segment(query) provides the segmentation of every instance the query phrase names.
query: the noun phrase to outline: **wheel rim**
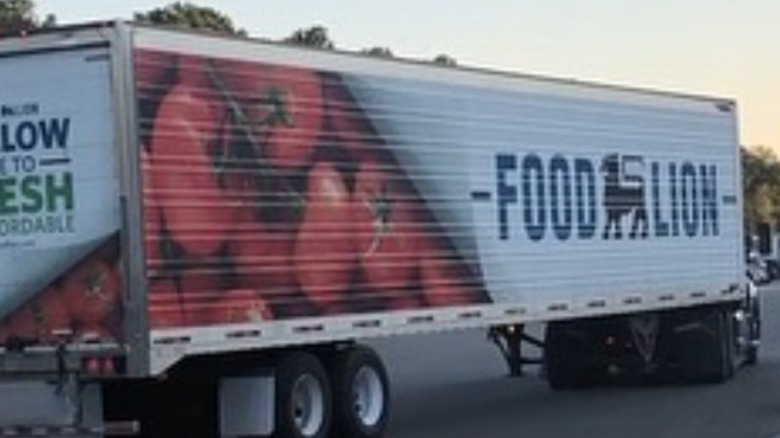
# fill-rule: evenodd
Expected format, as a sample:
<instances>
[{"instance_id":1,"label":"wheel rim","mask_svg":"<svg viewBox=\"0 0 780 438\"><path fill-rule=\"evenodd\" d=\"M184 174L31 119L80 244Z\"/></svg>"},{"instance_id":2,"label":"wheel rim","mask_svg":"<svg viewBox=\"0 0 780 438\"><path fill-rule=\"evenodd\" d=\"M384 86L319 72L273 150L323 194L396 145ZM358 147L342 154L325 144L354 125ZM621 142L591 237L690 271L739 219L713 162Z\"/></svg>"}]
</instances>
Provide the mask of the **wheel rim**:
<instances>
[{"instance_id":1,"label":"wheel rim","mask_svg":"<svg viewBox=\"0 0 780 438\"><path fill-rule=\"evenodd\" d=\"M356 373L353 382L353 409L356 419L365 427L372 427L379 423L385 410L385 393L381 378L378 372L373 368L366 366L362 366Z\"/></svg>"},{"instance_id":2,"label":"wheel rim","mask_svg":"<svg viewBox=\"0 0 780 438\"><path fill-rule=\"evenodd\" d=\"M303 436L315 436L324 422L325 405L324 404L324 391L319 381L312 375L307 374L299 377L295 382L292 393L292 404L291 404L294 422L297 428Z\"/></svg>"}]
</instances>

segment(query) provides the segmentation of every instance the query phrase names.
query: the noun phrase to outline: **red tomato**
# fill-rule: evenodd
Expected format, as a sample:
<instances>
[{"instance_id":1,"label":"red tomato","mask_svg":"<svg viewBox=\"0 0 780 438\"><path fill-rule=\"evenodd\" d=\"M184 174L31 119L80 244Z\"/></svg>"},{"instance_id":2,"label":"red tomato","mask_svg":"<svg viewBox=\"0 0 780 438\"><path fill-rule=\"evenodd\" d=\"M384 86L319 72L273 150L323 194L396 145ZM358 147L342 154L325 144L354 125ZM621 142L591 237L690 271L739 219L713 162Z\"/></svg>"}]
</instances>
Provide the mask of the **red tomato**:
<instances>
[{"instance_id":1,"label":"red tomato","mask_svg":"<svg viewBox=\"0 0 780 438\"><path fill-rule=\"evenodd\" d=\"M215 305L214 313L215 319L211 322L219 324L237 323L258 322L272 319L273 316L269 306L254 290L242 289L227 290Z\"/></svg>"},{"instance_id":2,"label":"red tomato","mask_svg":"<svg viewBox=\"0 0 780 438\"><path fill-rule=\"evenodd\" d=\"M309 175L305 212L299 230L294 250L294 264L298 283L309 299L327 311L334 311L345 305L356 261L352 230L349 194L340 174L328 163L319 163L313 167Z\"/></svg>"},{"instance_id":3,"label":"red tomato","mask_svg":"<svg viewBox=\"0 0 780 438\"><path fill-rule=\"evenodd\" d=\"M142 121L154 120L160 103L167 89L172 85L176 78L176 56L170 53L138 49L134 53L134 78L137 91L139 111ZM147 141L150 133L150 129L142 129L141 134L146 146L150 146Z\"/></svg>"},{"instance_id":4,"label":"red tomato","mask_svg":"<svg viewBox=\"0 0 780 438\"><path fill-rule=\"evenodd\" d=\"M3 322L3 326L0 332L0 338L4 343L11 339L17 339L34 340L39 338L39 322L37 321L36 314L29 306L25 306L16 311Z\"/></svg>"},{"instance_id":5,"label":"red tomato","mask_svg":"<svg viewBox=\"0 0 780 438\"><path fill-rule=\"evenodd\" d=\"M252 211L245 209L243 217L237 229L231 236L231 252L236 264L236 271L239 276L241 287L259 292L265 299L270 301L295 291L297 287L293 262L293 253L296 241L296 235L291 225L283 223L258 223Z\"/></svg>"},{"instance_id":6,"label":"red tomato","mask_svg":"<svg viewBox=\"0 0 780 438\"><path fill-rule=\"evenodd\" d=\"M73 325L73 317L72 312L67 302L63 291L56 287L49 287L37 299L32 306L38 314L39 325L46 335L52 335L56 332L61 332L65 333L71 330Z\"/></svg>"},{"instance_id":7,"label":"red tomato","mask_svg":"<svg viewBox=\"0 0 780 438\"><path fill-rule=\"evenodd\" d=\"M165 262L162 247L164 243L161 224L162 216L161 209L155 205L144 207L145 237L145 263L147 271L154 275L155 272L162 269Z\"/></svg>"},{"instance_id":8,"label":"red tomato","mask_svg":"<svg viewBox=\"0 0 780 438\"><path fill-rule=\"evenodd\" d=\"M224 266L209 266L201 260L193 260L188 267L177 273L176 279L180 296L180 301L184 311L184 318L187 325L202 325L212 323L215 319L214 314L226 287L222 278Z\"/></svg>"},{"instance_id":9,"label":"red tomato","mask_svg":"<svg viewBox=\"0 0 780 438\"><path fill-rule=\"evenodd\" d=\"M196 97L184 83L174 87L162 102L155 125L152 143L148 186L162 207L162 214L174 241L180 244L189 255L198 256L213 254L224 244L227 233L235 223L238 202L233 194L221 190L219 186L220 172L224 170L216 167L213 156L224 144L225 128L222 117L225 110L219 104Z\"/></svg>"},{"instance_id":10,"label":"red tomato","mask_svg":"<svg viewBox=\"0 0 780 438\"><path fill-rule=\"evenodd\" d=\"M349 91L344 83L338 77L329 77L324 87L324 94L326 113L329 127L339 143L348 150L351 156L358 162L390 162L389 154L386 150L384 141L378 132L363 112L356 100Z\"/></svg>"},{"instance_id":11,"label":"red tomato","mask_svg":"<svg viewBox=\"0 0 780 438\"><path fill-rule=\"evenodd\" d=\"M436 227L430 227L425 236L420 242L421 270L423 289L427 303L432 306L452 306L482 303L486 301L486 297L478 279L472 274L470 269L460 258L455 249L444 241L444 233Z\"/></svg>"},{"instance_id":12,"label":"red tomato","mask_svg":"<svg viewBox=\"0 0 780 438\"><path fill-rule=\"evenodd\" d=\"M121 305L120 294L120 283L116 265L110 265L96 256L92 256L82 262L66 275L63 281L63 298L72 316L76 328L83 332L104 333L113 333L120 328L116 326Z\"/></svg>"},{"instance_id":13,"label":"red tomato","mask_svg":"<svg viewBox=\"0 0 780 438\"><path fill-rule=\"evenodd\" d=\"M47 341L52 340L55 336L66 336L72 332L73 324L71 313L61 289L56 286L50 286L33 298L26 304L11 314L3 323L4 328L0 336L0 340L14 337Z\"/></svg>"},{"instance_id":14,"label":"red tomato","mask_svg":"<svg viewBox=\"0 0 780 438\"><path fill-rule=\"evenodd\" d=\"M415 204L421 203L409 190L404 188L405 184L398 181L399 175L384 167L375 163L363 163L357 172L353 200L352 219L355 229L355 235L359 260L363 278L374 294L387 296L390 307L401 307L405 308L421 306L416 285L419 273L418 243L420 224L416 221Z\"/></svg>"},{"instance_id":15,"label":"red tomato","mask_svg":"<svg viewBox=\"0 0 780 438\"><path fill-rule=\"evenodd\" d=\"M186 268L172 274L178 286L178 290L186 297L188 296L195 300L209 300L217 298L223 288L222 276L227 268L215 260L211 259L204 260L188 260ZM209 264L207 260L213 262Z\"/></svg>"},{"instance_id":16,"label":"red tomato","mask_svg":"<svg viewBox=\"0 0 780 438\"><path fill-rule=\"evenodd\" d=\"M156 94L153 90L158 90L172 83L175 77L176 65L176 57L174 54L151 50L142 50L135 50L134 61L134 78L141 98L147 97Z\"/></svg>"},{"instance_id":17,"label":"red tomato","mask_svg":"<svg viewBox=\"0 0 780 438\"><path fill-rule=\"evenodd\" d=\"M268 154L278 166L285 167L301 168L309 163L316 143L321 133L323 116L322 111L322 87L320 79L315 72L293 68L278 67L273 70L272 84L267 93L271 109L270 117L273 121L268 142Z\"/></svg>"},{"instance_id":18,"label":"red tomato","mask_svg":"<svg viewBox=\"0 0 780 438\"><path fill-rule=\"evenodd\" d=\"M141 161L143 176L142 181L143 187L143 212L146 267L151 270L159 268L162 264L161 244L162 218L162 214L154 189L154 184L152 183L153 173L150 155L142 146L141 151Z\"/></svg>"},{"instance_id":19,"label":"red tomato","mask_svg":"<svg viewBox=\"0 0 780 438\"><path fill-rule=\"evenodd\" d=\"M178 327L186 326L184 309L181 303L178 289L174 281L170 279L159 279L150 284L148 290L149 304L150 324L151 328L156 329Z\"/></svg>"},{"instance_id":20,"label":"red tomato","mask_svg":"<svg viewBox=\"0 0 780 438\"><path fill-rule=\"evenodd\" d=\"M317 73L310 70L283 66L240 63L222 63L221 71L225 89L223 93L227 99L239 105L246 119L237 121L238 128L244 127L251 134L260 157L269 158L276 167L283 169L301 169L310 164L314 148L321 133L323 122L322 83Z\"/></svg>"},{"instance_id":21,"label":"red tomato","mask_svg":"<svg viewBox=\"0 0 780 438\"><path fill-rule=\"evenodd\" d=\"M213 75L215 71L207 59L198 56L178 54L177 57L177 78L176 82L187 86L191 92L201 98L208 100L213 100L216 96L213 92Z\"/></svg>"}]
</instances>

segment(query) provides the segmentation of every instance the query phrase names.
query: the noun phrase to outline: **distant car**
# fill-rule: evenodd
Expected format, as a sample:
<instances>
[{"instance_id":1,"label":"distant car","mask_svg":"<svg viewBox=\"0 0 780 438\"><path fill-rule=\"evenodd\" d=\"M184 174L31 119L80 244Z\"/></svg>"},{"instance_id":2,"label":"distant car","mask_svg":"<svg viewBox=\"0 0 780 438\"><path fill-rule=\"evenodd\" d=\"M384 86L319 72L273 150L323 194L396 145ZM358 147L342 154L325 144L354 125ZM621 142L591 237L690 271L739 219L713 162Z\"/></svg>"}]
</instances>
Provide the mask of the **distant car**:
<instances>
[{"instance_id":1,"label":"distant car","mask_svg":"<svg viewBox=\"0 0 780 438\"><path fill-rule=\"evenodd\" d=\"M766 265L766 269L771 282L775 280L780 279L780 260L773 258L766 258L763 260Z\"/></svg>"},{"instance_id":2,"label":"distant car","mask_svg":"<svg viewBox=\"0 0 780 438\"><path fill-rule=\"evenodd\" d=\"M751 257L747 260L746 269L748 278L757 285L765 284L771 281L771 277L766 262L763 261L756 257Z\"/></svg>"}]
</instances>

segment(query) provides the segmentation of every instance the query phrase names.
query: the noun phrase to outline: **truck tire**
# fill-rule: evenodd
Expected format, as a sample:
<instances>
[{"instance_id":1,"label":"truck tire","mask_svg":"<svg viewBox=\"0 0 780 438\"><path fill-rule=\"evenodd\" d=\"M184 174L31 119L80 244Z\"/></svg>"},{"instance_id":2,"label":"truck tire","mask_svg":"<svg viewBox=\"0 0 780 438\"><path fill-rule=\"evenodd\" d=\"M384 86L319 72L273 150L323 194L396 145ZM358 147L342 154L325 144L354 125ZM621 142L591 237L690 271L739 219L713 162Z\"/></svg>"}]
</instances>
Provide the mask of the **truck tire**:
<instances>
[{"instance_id":1,"label":"truck tire","mask_svg":"<svg viewBox=\"0 0 780 438\"><path fill-rule=\"evenodd\" d=\"M570 322L550 322L546 327L544 345L544 367L549 386L553 389L558 390L576 389L594 385L603 379L606 374L605 367L594 363L591 353L586 325L582 324L576 325Z\"/></svg>"},{"instance_id":2,"label":"truck tire","mask_svg":"<svg viewBox=\"0 0 780 438\"><path fill-rule=\"evenodd\" d=\"M334 397L334 407L333 436L348 438L377 438L383 435L386 427L390 410L390 395L387 374L382 361L372 348L358 345L334 352L329 361L329 367Z\"/></svg>"},{"instance_id":3,"label":"truck tire","mask_svg":"<svg viewBox=\"0 0 780 438\"><path fill-rule=\"evenodd\" d=\"M744 364L747 365L756 365L758 362L758 357L761 334L761 314L759 298L757 296L751 298L748 304L749 322L748 345L745 353Z\"/></svg>"},{"instance_id":4,"label":"truck tire","mask_svg":"<svg viewBox=\"0 0 780 438\"><path fill-rule=\"evenodd\" d=\"M698 315L698 329L683 335L682 342L678 342L679 353L682 360L682 370L686 379L693 383L724 383L733 377L735 370L735 337L734 322L730 310L724 307L712 309L705 309Z\"/></svg>"},{"instance_id":5,"label":"truck tire","mask_svg":"<svg viewBox=\"0 0 780 438\"><path fill-rule=\"evenodd\" d=\"M285 354L276 364L275 425L275 437L284 438L325 438L330 428L332 413L332 393L326 371L318 358L311 354L304 352L297 351Z\"/></svg>"}]
</instances>

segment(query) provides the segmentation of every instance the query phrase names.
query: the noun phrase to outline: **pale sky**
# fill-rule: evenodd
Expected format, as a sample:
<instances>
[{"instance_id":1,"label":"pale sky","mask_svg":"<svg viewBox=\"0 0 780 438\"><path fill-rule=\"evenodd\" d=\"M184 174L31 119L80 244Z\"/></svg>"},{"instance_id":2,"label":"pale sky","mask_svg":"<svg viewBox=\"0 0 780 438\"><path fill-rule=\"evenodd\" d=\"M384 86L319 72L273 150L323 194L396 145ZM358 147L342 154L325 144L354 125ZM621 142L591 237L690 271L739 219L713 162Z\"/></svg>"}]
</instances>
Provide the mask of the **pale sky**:
<instances>
[{"instance_id":1,"label":"pale sky","mask_svg":"<svg viewBox=\"0 0 780 438\"><path fill-rule=\"evenodd\" d=\"M225 13L253 36L277 39L287 36L296 29L317 24L325 26L339 48L353 50L374 46L388 46L398 57L431 58L440 53L446 53L465 65L733 98L737 99L740 110L740 135L742 145L769 145L780 151L780 0L394 0L390 1L362 0L197 0L196 4L213 7ZM39 15L54 13L62 24L97 19L130 18L132 13L166 5L169 1L128 0L118 1L96 0L36 0Z\"/></svg>"}]
</instances>

